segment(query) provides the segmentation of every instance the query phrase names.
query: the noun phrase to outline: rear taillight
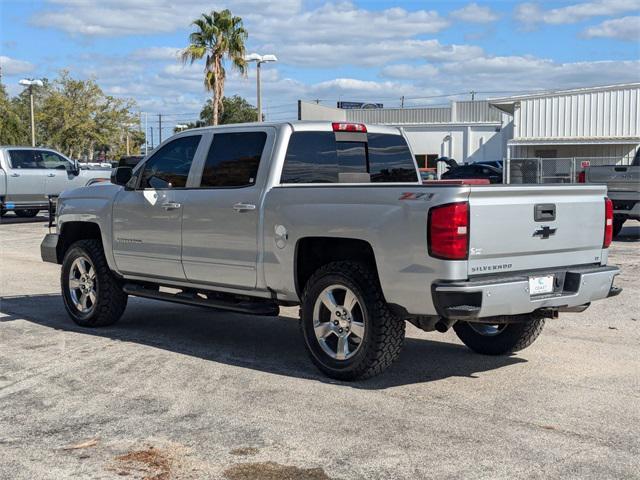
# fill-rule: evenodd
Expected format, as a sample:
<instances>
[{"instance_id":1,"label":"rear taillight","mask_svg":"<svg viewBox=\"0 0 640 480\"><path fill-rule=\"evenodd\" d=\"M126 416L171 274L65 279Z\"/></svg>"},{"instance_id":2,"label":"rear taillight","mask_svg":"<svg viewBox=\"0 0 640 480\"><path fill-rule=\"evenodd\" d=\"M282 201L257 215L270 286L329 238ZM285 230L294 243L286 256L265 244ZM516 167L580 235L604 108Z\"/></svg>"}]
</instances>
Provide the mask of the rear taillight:
<instances>
[{"instance_id":1,"label":"rear taillight","mask_svg":"<svg viewBox=\"0 0 640 480\"><path fill-rule=\"evenodd\" d=\"M464 260L468 258L469 229L469 206L468 202L459 202L438 206L430 209L428 221L428 249L429 253L432 257L450 260Z\"/></svg>"},{"instance_id":2,"label":"rear taillight","mask_svg":"<svg viewBox=\"0 0 640 480\"><path fill-rule=\"evenodd\" d=\"M583 172L579 172L577 176L577 183L586 183L586 172L582 171Z\"/></svg>"},{"instance_id":3,"label":"rear taillight","mask_svg":"<svg viewBox=\"0 0 640 480\"><path fill-rule=\"evenodd\" d=\"M605 226L604 233L603 248L608 248L612 242L613 236L613 203L609 198L605 198Z\"/></svg>"},{"instance_id":4,"label":"rear taillight","mask_svg":"<svg viewBox=\"0 0 640 480\"><path fill-rule=\"evenodd\" d=\"M366 133L367 131L365 124L355 123L343 123L333 122L332 127L334 132L359 132Z\"/></svg>"}]
</instances>

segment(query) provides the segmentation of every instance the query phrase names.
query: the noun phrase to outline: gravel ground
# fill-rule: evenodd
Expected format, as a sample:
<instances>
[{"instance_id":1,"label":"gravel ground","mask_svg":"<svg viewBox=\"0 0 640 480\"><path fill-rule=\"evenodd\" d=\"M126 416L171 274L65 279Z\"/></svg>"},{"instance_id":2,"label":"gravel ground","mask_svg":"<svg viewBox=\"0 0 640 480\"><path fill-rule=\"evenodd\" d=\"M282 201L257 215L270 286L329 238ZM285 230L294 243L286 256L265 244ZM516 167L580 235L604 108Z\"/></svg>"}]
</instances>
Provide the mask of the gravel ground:
<instances>
[{"instance_id":1,"label":"gravel ground","mask_svg":"<svg viewBox=\"0 0 640 480\"><path fill-rule=\"evenodd\" d=\"M94 330L77 328L64 313L58 285L59 267L39 261L39 244L47 228L43 217L25 222L6 216L0 228L0 479L130 478L135 479L334 479L475 478L479 479L550 478L640 478L640 349L639 222L628 222L622 237L611 246L610 263L623 267L616 284L626 289L619 297L594 304L583 314L563 314L559 320L550 321L534 346L514 356L493 358L472 354L451 334L428 334L409 326L406 345L400 360L382 376L364 382L346 383L331 381L319 374L307 359L297 327L296 309L284 309L278 318L258 318L132 298L123 319L116 326Z\"/></svg>"}]
</instances>

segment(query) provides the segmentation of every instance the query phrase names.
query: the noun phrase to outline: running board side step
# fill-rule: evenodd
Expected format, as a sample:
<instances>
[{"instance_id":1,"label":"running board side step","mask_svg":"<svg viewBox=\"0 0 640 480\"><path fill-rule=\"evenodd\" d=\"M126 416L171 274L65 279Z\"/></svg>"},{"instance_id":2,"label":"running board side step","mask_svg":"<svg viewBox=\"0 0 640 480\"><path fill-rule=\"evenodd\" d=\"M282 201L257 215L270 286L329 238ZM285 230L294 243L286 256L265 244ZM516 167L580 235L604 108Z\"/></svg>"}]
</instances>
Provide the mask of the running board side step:
<instances>
[{"instance_id":1,"label":"running board side step","mask_svg":"<svg viewBox=\"0 0 640 480\"><path fill-rule=\"evenodd\" d=\"M128 283L123 286L123 291L130 295L146 298L171 302L204 307L240 313L269 316L279 316L279 307L275 302L258 300L254 301L243 299L233 299L232 295L227 298L208 298L208 295L215 296L216 292L200 292L184 291L177 293L162 292L156 289L148 288L140 285Z\"/></svg>"}]
</instances>

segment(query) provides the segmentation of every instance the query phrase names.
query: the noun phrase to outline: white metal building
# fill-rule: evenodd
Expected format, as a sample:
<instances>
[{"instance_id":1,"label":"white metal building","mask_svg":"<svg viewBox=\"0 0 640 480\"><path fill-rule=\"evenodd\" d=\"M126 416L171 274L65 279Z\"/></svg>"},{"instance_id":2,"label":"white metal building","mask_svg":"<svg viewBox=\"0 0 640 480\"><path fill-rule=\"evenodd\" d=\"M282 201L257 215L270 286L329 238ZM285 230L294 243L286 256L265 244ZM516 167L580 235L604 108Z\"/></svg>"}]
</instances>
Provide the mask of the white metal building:
<instances>
[{"instance_id":1,"label":"white metal building","mask_svg":"<svg viewBox=\"0 0 640 480\"><path fill-rule=\"evenodd\" d=\"M420 166L435 167L435 159L442 156L454 158L460 163L487 160L502 160L506 153L506 144L511 135L511 127L505 123L511 119L497 109L489 105L488 101L475 101L453 102L446 106L414 108L348 109L333 108L313 103L298 101L298 119L303 120L326 120L384 124L402 127Z\"/></svg>"},{"instance_id":2,"label":"white metal building","mask_svg":"<svg viewBox=\"0 0 640 480\"><path fill-rule=\"evenodd\" d=\"M531 94L490 100L490 104L511 116L513 120L513 138L508 141L507 155L511 158L566 158L579 157L587 159L600 157L618 163L628 163L633 157L640 143L640 83L624 84Z\"/></svg>"}]
</instances>

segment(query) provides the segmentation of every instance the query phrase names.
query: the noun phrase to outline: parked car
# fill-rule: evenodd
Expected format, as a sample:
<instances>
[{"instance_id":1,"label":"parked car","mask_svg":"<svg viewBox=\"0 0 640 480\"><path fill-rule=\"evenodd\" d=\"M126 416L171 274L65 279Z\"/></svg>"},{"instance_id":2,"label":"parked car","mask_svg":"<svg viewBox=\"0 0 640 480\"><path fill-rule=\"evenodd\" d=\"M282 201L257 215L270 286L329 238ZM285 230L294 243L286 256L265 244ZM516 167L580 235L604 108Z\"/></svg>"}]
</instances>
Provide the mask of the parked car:
<instances>
[{"instance_id":1,"label":"parked car","mask_svg":"<svg viewBox=\"0 0 640 480\"><path fill-rule=\"evenodd\" d=\"M640 220L640 147L636 153L631 165L592 166L586 167L584 173L577 178L581 183L607 184L608 196L612 201L614 210L613 228L614 237L618 236L621 231L626 220L631 219Z\"/></svg>"},{"instance_id":2,"label":"parked car","mask_svg":"<svg viewBox=\"0 0 640 480\"><path fill-rule=\"evenodd\" d=\"M488 179L492 184L501 183L503 182L503 178L502 169L497 168L486 164L471 163L452 168L443 174L441 175L441 179L447 180L462 179Z\"/></svg>"},{"instance_id":3,"label":"parked car","mask_svg":"<svg viewBox=\"0 0 640 480\"><path fill-rule=\"evenodd\" d=\"M0 146L0 213L13 210L20 217L34 217L41 209L47 209L49 205L48 196L58 196L63 190L87 185L100 181L109 181L112 169L91 170L81 169L78 162L69 159L60 153L50 149L43 148Z\"/></svg>"},{"instance_id":4,"label":"parked car","mask_svg":"<svg viewBox=\"0 0 640 480\"><path fill-rule=\"evenodd\" d=\"M621 292L612 285L619 269L607 265L612 213L604 186L422 185L412 153L400 129L387 126L321 122L294 122L218 126L184 131L167 140L135 169L123 166L114 170L111 184L98 188L78 188L61 194L55 232L46 236L41 245L42 260L62 264L61 289L67 313L81 327L98 327L114 324L123 315L129 295L259 315L278 315L279 306L300 305L302 338L312 361L328 376L351 381L381 373L400 355L407 321L426 331L454 329L462 341L474 351L494 356L527 348L540 333L547 318L556 318L561 311L583 311L592 302Z\"/></svg>"}]
</instances>

